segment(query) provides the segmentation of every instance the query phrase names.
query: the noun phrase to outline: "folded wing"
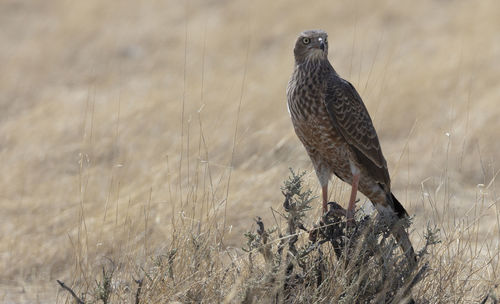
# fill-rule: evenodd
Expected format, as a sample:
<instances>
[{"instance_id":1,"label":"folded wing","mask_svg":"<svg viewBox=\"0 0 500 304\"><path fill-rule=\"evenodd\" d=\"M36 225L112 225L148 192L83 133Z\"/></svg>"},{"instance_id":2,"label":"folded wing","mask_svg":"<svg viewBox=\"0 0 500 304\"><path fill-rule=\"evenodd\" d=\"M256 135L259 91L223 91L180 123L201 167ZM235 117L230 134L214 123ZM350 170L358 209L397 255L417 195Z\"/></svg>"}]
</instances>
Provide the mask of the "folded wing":
<instances>
[{"instance_id":1,"label":"folded wing","mask_svg":"<svg viewBox=\"0 0 500 304\"><path fill-rule=\"evenodd\" d=\"M353 86L345 80L335 75L329 79L325 99L325 105L330 116L333 128L344 138L354 153L359 164L364 167L369 174L388 191L390 190L390 179L385 158L382 153L378 137L368 112L361 98Z\"/></svg>"}]
</instances>

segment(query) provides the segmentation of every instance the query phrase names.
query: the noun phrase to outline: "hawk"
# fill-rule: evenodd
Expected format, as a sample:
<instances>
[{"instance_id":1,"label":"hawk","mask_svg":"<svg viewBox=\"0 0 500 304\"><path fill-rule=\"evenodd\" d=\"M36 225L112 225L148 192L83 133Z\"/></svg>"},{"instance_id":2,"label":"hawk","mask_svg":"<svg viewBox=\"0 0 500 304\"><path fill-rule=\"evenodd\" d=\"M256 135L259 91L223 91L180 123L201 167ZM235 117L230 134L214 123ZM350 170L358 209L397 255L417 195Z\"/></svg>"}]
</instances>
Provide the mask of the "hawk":
<instances>
[{"instance_id":1,"label":"hawk","mask_svg":"<svg viewBox=\"0 0 500 304\"><path fill-rule=\"evenodd\" d=\"M346 214L349 222L353 221L357 190L363 193L373 204L379 213L397 215L400 219L408 216L407 211L391 192L391 183L386 161L383 155L377 134L367 110L360 96L352 84L339 76L328 60L328 46L327 33L321 30L312 30L301 33L296 41L294 49L295 66L287 87L287 105L296 134L304 146L312 162L322 189L323 212L327 212L328 184L330 177L334 174L343 181L352 185L350 197ZM404 228L394 234L407 253L413 254L413 249Z\"/></svg>"}]
</instances>

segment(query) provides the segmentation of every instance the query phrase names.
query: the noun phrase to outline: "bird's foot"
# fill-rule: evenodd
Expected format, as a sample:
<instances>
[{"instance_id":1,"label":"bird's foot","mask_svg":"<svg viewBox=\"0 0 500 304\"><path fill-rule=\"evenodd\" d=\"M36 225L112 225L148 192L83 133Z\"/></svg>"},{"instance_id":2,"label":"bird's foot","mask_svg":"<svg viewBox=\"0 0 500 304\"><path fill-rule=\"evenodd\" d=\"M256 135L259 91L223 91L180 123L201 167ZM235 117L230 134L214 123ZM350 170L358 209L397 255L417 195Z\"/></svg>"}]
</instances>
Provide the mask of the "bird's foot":
<instances>
[{"instance_id":1,"label":"bird's foot","mask_svg":"<svg viewBox=\"0 0 500 304\"><path fill-rule=\"evenodd\" d=\"M323 213L318 223L314 225L314 226L309 232L309 241L316 242L323 230L330 225L335 222L340 222L342 218L346 218L346 210L336 202L329 202L326 205L329 207L323 209Z\"/></svg>"},{"instance_id":2,"label":"bird's foot","mask_svg":"<svg viewBox=\"0 0 500 304\"><path fill-rule=\"evenodd\" d=\"M355 207L357 202L359 202L359 198L352 203L349 203L349 206L346 212L346 222L348 227L352 227L355 223L354 214L355 216Z\"/></svg>"},{"instance_id":3,"label":"bird's foot","mask_svg":"<svg viewBox=\"0 0 500 304\"><path fill-rule=\"evenodd\" d=\"M354 221L354 210L347 210L346 213L346 221L347 225L351 227L352 225L353 227Z\"/></svg>"},{"instance_id":4,"label":"bird's foot","mask_svg":"<svg viewBox=\"0 0 500 304\"><path fill-rule=\"evenodd\" d=\"M328 217L334 215L338 217L346 217L347 213L347 211L341 206L338 203L334 202L329 202L328 205L329 207L328 211L324 212L323 215L324 217Z\"/></svg>"}]
</instances>

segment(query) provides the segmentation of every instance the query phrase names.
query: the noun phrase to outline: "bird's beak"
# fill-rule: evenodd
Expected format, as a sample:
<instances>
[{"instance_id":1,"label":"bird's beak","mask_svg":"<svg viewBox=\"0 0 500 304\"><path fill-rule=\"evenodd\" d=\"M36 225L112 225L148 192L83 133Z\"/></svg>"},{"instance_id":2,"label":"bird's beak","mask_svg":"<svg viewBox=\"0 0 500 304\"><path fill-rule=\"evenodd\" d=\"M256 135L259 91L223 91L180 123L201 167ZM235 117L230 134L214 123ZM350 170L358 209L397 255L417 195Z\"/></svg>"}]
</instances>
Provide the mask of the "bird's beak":
<instances>
[{"instance_id":1,"label":"bird's beak","mask_svg":"<svg viewBox=\"0 0 500 304\"><path fill-rule=\"evenodd\" d=\"M325 45L324 41L320 41L320 48L323 52L325 49Z\"/></svg>"}]
</instances>

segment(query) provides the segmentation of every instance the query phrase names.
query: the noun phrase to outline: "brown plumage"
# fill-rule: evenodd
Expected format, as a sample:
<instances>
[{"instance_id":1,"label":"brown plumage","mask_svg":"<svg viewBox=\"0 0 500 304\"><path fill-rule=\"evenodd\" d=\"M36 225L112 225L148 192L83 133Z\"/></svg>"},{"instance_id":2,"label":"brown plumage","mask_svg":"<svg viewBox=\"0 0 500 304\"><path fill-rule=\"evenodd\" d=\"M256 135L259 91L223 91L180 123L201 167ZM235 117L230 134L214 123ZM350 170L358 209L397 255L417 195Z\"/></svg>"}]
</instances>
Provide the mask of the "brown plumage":
<instances>
[{"instance_id":1,"label":"brown plumage","mask_svg":"<svg viewBox=\"0 0 500 304\"><path fill-rule=\"evenodd\" d=\"M326 211L328 182L332 174L352 185L352 189L347 214L349 220L353 219L357 189L369 198L379 212L394 213L401 218L408 215L404 208L391 192L391 183L386 161L383 155L375 128L361 97L350 83L339 76L328 60L328 42L326 32L320 30L304 31L299 36L294 47L295 67L287 88L288 107L295 131L305 148L311 159L323 191L323 211ZM405 238L409 242L407 235L402 236L397 234L398 239Z\"/></svg>"}]
</instances>

